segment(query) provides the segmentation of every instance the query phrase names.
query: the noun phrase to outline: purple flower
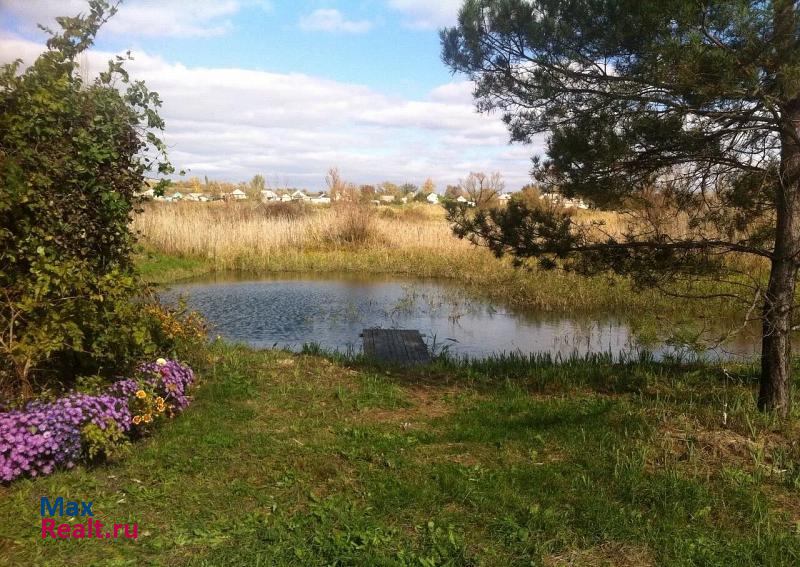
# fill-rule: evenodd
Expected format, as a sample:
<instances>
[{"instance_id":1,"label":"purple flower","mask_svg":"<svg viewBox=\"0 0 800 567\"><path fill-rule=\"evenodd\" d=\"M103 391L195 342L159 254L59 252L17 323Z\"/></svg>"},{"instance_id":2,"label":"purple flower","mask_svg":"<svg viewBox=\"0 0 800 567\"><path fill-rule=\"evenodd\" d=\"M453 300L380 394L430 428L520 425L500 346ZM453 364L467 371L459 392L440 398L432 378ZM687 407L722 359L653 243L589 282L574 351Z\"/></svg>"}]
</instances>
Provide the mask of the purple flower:
<instances>
[{"instance_id":1,"label":"purple flower","mask_svg":"<svg viewBox=\"0 0 800 567\"><path fill-rule=\"evenodd\" d=\"M141 384L134 379L122 379L109 386L102 394L91 395L74 391L52 402L32 401L21 410L0 411L0 482L9 482L22 475L36 476L49 473L60 467L71 468L82 455L81 429L91 423L105 430L112 422L122 432L130 432L132 419L129 403ZM186 408L191 400L186 393L195 380L192 369L170 359L163 364L150 363L141 365L142 381L173 406L175 412L179 412ZM0 408L7 407L0 403Z\"/></svg>"}]
</instances>

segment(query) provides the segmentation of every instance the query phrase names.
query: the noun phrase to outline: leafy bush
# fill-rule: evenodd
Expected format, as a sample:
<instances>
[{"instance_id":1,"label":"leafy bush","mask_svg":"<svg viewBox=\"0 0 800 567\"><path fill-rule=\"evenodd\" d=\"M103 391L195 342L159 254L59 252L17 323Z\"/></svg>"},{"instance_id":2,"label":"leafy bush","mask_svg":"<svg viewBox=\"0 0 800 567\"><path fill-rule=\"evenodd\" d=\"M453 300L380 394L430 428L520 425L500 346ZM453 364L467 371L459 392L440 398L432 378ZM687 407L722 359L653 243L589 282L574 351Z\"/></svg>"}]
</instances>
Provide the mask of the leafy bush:
<instances>
[{"instance_id":1,"label":"leafy bush","mask_svg":"<svg viewBox=\"0 0 800 567\"><path fill-rule=\"evenodd\" d=\"M180 298L177 305L165 305L156 300L147 304L143 311L150 319L151 324L150 333L161 352L188 360L193 364L202 366L207 362L208 352L205 347L208 330L207 323L198 312L189 310L184 298Z\"/></svg>"},{"instance_id":2,"label":"leafy bush","mask_svg":"<svg viewBox=\"0 0 800 567\"><path fill-rule=\"evenodd\" d=\"M46 51L23 72L20 60L0 68L0 227L0 393L30 396L36 386L59 379L69 382L79 374L115 375L155 349L146 320L130 300L141 288L131 261L133 238L128 227L148 170L166 173L172 170L165 158L163 144L153 132L164 128L156 109L161 103L156 93L151 92L140 82L131 82L119 57L94 82L84 83L77 68L75 57L90 46L96 33L114 10L101 0L91 0L88 16L57 19L62 31L51 34Z\"/></svg>"},{"instance_id":3,"label":"leafy bush","mask_svg":"<svg viewBox=\"0 0 800 567\"><path fill-rule=\"evenodd\" d=\"M73 392L52 402L35 401L29 403L22 409L0 413L0 482L8 482L22 476L36 476L53 472L58 467L72 468L82 457L93 460L100 456L115 458L124 451L131 435L142 435L158 418L173 417L184 410L190 403L188 390L195 380L192 369L173 360L161 360L140 366L138 377L118 381L97 394ZM153 404L146 403L148 396Z\"/></svg>"},{"instance_id":4,"label":"leafy bush","mask_svg":"<svg viewBox=\"0 0 800 567\"><path fill-rule=\"evenodd\" d=\"M115 460L120 458L128 453L130 449L130 442L124 431L112 419L106 419L106 427L101 427L94 423L88 423L81 430L81 436L88 460L93 461L103 458L107 460Z\"/></svg>"}]
</instances>

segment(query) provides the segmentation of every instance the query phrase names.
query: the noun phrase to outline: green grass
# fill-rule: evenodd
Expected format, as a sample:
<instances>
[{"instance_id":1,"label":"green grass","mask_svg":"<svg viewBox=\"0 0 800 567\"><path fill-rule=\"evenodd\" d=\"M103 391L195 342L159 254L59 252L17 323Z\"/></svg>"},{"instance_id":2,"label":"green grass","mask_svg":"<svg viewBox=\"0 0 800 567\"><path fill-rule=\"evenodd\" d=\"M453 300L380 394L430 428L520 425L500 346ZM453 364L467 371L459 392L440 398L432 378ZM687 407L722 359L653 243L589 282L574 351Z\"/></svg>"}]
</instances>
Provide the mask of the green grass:
<instances>
[{"instance_id":1,"label":"green grass","mask_svg":"<svg viewBox=\"0 0 800 567\"><path fill-rule=\"evenodd\" d=\"M211 272L212 268L208 263L196 258L187 258L171 256L149 249L141 249L136 256L136 264L140 275L147 282L157 284L170 283L178 280Z\"/></svg>"},{"instance_id":2,"label":"green grass","mask_svg":"<svg viewBox=\"0 0 800 567\"><path fill-rule=\"evenodd\" d=\"M599 357L556 364L544 358L498 358L472 363L443 360L425 369L384 368L340 357L255 350L216 343L190 410L135 446L133 454L121 463L64 471L38 480L22 480L0 490L0 562L9 565L604 565L797 565L800 560L800 458L796 426L779 423L754 411L752 370L658 364L646 361L622 362ZM94 501L95 515L103 522L139 522L139 541L40 541L38 500L43 495Z\"/></svg>"}]
</instances>

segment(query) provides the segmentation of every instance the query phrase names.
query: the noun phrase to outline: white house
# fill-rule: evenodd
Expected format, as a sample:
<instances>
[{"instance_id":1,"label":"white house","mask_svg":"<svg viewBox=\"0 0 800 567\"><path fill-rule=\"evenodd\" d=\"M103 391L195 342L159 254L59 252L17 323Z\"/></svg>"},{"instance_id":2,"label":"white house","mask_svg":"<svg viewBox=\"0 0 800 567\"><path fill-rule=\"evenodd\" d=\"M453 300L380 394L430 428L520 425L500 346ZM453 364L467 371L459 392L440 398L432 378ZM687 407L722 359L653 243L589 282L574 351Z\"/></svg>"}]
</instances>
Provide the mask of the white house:
<instances>
[{"instance_id":1,"label":"white house","mask_svg":"<svg viewBox=\"0 0 800 567\"><path fill-rule=\"evenodd\" d=\"M240 189L236 189L229 194L232 199L237 200L243 200L247 198L247 196L244 191Z\"/></svg>"},{"instance_id":2,"label":"white house","mask_svg":"<svg viewBox=\"0 0 800 567\"><path fill-rule=\"evenodd\" d=\"M379 198L380 202L389 203L390 203L394 202L395 198L393 195L381 195Z\"/></svg>"},{"instance_id":3,"label":"white house","mask_svg":"<svg viewBox=\"0 0 800 567\"><path fill-rule=\"evenodd\" d=\"M567 208L588 209L589 207L581 198L567 198L558 193L543 193L541 198L560 205Z\"/></svg>"},{"instance_id":4,"label":"white house","mask_svg":"<svg viewBox=\"0 0 800 567\"><path fill-rule=\"evenodd\" d=\"M436 193L431 193L427 195L426 200L431 204L438 204L439 202L439 195Z\"/></svg>"},{"instance_id":5,"label":"white house","mask_svg":"<svg viewBox=\"0 0 800 567\"><path fill-rule=\"evenodd\" d=\"M170 198L171 201L179 201L183 199L184 198L183 194L179 192L175 192Z\"/></svg>"},{"instance_id":6,"label":"white house","mask_svg":"<svg viewBox=\"0 0 800 567\"><path fill-rule=\"evenodd\" d=\"M151 187L149 187L137 193L139 197L145 199L153 199L155 196L155 190Z\"/></svg>"},{"instance_id":7,"label":"white house","mask_svg":"<svg viewBox=\"0 0 800 567\"><path fill-rule=\"evenodd\" d=\"M268 202L266 201L276 201L280 199L280 198L274 191L270 190L263 190L261 191L262 201Z\"/></svg>"},{"instance_id":8,"label":"white house","mask_svg":"<svg viewBox=\"0 0 800 567\"><path fill-rule=\"evenodd\" d=\"M323 192L316 196L310 198L311 204L331 204L331 199L327 194Z\"/></svg>"},{"instance_id":9,"label":"white house","mask_svg":"<svg viewBox=\"0 0 800 567\"><path fill-rule=\"evenodd\" d=\"M509 193L501 193L498 198L500 202L505 203L506 203L511 200L513 194Z\"/></svg>"},{"instance_id":10,"label":"white house","mask_svg":"<svg viewBox=\"0 0 800 567\"><path fill-rule=\"evenodd\" d=\"M297 190L295 192L291 194L291 199L294 200L301 201L305 201L309 200L309 197L303 191Z\"/></svg>"},{"instance_id":11,"label":"white house","mask_svg":"<svg viewBox=\"0 0 800 567\"><path fill-rule=\"evenodd\" d=\"M582 199L578 198L571 199L564 199L562 204L566 207L571 208L584 209L588 209L589 207Z\"/></svg>"},{"instance_id":12,"label":"white house","mask_svg":"<svg viewBox=\"0 0 800 567\"><path fill-rule=\"evenodd\" d=\"M280 197L280 201L283 202L288 202L292 201L292 197L291 194L287 193L283 193Z\"/></svg>"},{"instance_id":13,"label":"white house","mask_svg":"<svg viewBox=\"0 0 800 567\"><path fill-rule=\"evenodd\" d=\"M460 195L456 198L456 202L461 203L466 203L470 202L462 195Z\"/></svg>"}]
</instances>

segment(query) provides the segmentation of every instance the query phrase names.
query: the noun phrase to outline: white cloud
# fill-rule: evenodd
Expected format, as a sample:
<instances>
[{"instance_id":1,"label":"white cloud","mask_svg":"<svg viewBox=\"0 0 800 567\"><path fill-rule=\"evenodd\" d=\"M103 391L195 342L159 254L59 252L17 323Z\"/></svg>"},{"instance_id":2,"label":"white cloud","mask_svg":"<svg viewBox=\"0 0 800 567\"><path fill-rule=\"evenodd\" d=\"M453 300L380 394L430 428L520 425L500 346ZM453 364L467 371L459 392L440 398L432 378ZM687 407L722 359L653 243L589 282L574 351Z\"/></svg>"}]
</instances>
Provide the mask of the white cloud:
<instances>
[{"instance_id":1,"label":"white cloud","mask_svg":"<svg viewBox=\"0 0 800 567\"><path fill-rule=\"evenodd\" d=\"M352 33L364 33L370 30L373 24L367 20L348 20L338 9L317 9L309 14L301 17L299 23L299 27L306 31L318 31Z\"/></svg>"},{"instance_id":2,"label":"white cloud","mask_svg":"<svg viewBox=\"0 0 800 567\"><path fill-rule=\"evenodd\" d=\"M129 0L120 5L118 13L103 27L103 33L130 36L165 36L191 38L223 35L232 29L232 23L228 18L233 17L244 5L258 5L267 10L272 6L268 1L244 0ZM40 23L51 27L56 26L54 17L88 12L87 0L0 0L0 10L12 16L21 23L20 33L32 30Z\"/></svg>"},{"instance_id":3,"label":"white cloud","mask_svg":"<svg viewBox=\"0 0 800 567\"><path fill-rule=\"evenodd\" d=\"M542 150L541 143L531 147L509 146L507 130L498 117L477 114L470 99L472 85L466 81L441 85L417 101L388 96L367 87L300 74L287 74L231 68L191 68L142 52L134 52L135 60L127 65L132 77L143 80L164 99L162 114L168 124L165 137L173 164L179 169L190 169L189 174L229 180L245 180L257 173L295 185L322 188L327 168L338 165L346 179L359 183L377 183L384 180L421 183L429 175L442 188L475 170L502 171L511 190L527 183L531 154ZM41 45L18 38L0 36L0 64L20 57L29 64L42 49ZM104 69L111 53L90 52L88 60L91 73Z\"/></svg>"},{"instance_id":4,"label":"white cloud","mask_svg":"<svg viewBox=\"0 0 800 567\"><path fill-rule=\"evenodd\" d=\"M407 26L417 29L437 29L442 27L455 25L459 9L463 4L463 0L387 0L390 8L404 14L405 18L404 22Z\"/></svg>"}]
</instances>

